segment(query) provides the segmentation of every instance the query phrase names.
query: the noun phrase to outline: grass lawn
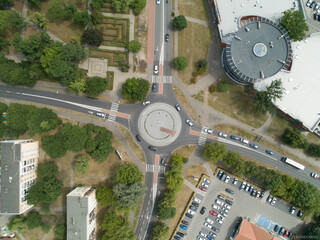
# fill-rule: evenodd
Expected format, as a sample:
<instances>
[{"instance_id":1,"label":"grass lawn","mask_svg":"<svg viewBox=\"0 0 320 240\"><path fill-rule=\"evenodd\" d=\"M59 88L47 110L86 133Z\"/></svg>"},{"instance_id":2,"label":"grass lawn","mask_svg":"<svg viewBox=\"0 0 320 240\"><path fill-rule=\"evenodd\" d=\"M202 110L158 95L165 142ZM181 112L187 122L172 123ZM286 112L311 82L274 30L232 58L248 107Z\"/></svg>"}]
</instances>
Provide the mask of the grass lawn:
<instances>
[{"instance_id":1,"label":"grass lawn","mask_svg":"<svg viewBox=\"0 0 320 240\"><path fill-rule=\"evenodd\" d=\"M194 97L195 99L203 103L204 101L204 93L205 92L201 91L195 96Z\"/></svg>"},{"instance_id":2,"label":"grass lawn","mask_svg":"<svg viewBox=\"0 0 320 240\"><path fill-rule=\"evenodd\" d=\"M198 181L194 180L193 176L199 179L200 179L201 175L204 174L208 175L208 173L205 167L200 164L194 164L186 170L183 175L184 178L190 182L195 186L198 184Z\"/></svg>"},{"instance_id":3,"label":"grass lawn","mask_svg":"<svg viewBox=\"0 0 320 240\"><path fill-rule=\"evenodd\" d=\"M185 70L179 71L179 76L181 81L186 85L190 85L191 83L192 72L196 70L196 63L201 59L207 59L208 51L212 38L212 34L210 29L208 26L204 26L196 23L188 22L188 27L178 32L178 52L179 56L185 56L188 60L188 65Z\"/></svg>"},{"instance_id":4,"label":"grass lawn","mask_svg":"<svg viewBox=\"0 0 320 240\"><path fill-rule=\"evenodd\" d=\"M268 135L276 139L281 140L281 137L285 129L288 128L293 129L294 127L293 123L280 116L276 115L269 126L268 131Z\"/></svg>"},{"instance_id":5,"label":"grass lawn","mask_svg":"<svg viewBox=\"0 0 320 240\"><path fill-rule=\"evenodd\" d=\"M190 103L179 88L175 85L173 85L173 92L178 101L183 107L185 109L192 120L198 123L200 123L200 119L198 115L195 111Z\"/></svg>"},{"instance_id":6,"label":"grass lawn","mask_svg":"<svg viewBox=\"0 0 320 240\"><path fill-rule=\"evenodd\" d=\"M254 111L253 99L245 92L245 88L242 86L234 84L229 81L225 81L228 86L229 90L228 92L219 92L217 91L213 93L208 93L208 105L217 110L231 117L247 124L255 128L262 126L267 119L267 115L259 114L255 114Z\"/></svg>"},{"instance_id":7,"label":"grass lawn","mask_svg":"<svg viewBox=\"0 0 320 240\"><path fill-rule=\"evenodd\" d=\"M183 185L181 190L176 196L176 205L175 203L176 210L176 214L174 218L170 220L169 227L169 236L171 236L181 216L181 215L186 207L186 205L190 198L193 191L185 185Z\"/></svg>"},{"instance_id":8,"label":"grass lawn","mask_svg":"<svg viewBox=\"0 0 320 240\"><path fill-rule=\"evenodd\" d=\"M70 19L63 21L57 21L48 19L49 21L49 26L47 30L54 35L62 40L67 43L69 43L72 37L76 36L80 38L84 30L84 26L74 25L72 19ZM48 15L49 1L42 1L41 3L41 7L40 9L32 8L29 7L27 16L30 17L34 12L38 11L42 13L45 13L47 17ZM76 6L79 12L86 8L85 7L85 2L87 1L81 0L61 0L66 4L70 3L68 2L73 2Z\"/></svg>"},{"instance_id":9,"label":"grass lawn","mask_svg":"<svg viewBox=\"0 0 320 240\"><path fill-rule=\"evenodd\" d=\"M189 158L194 151L197 146L198 145L186 145L181 147L177 149L176 149L172 155L174 154L178 154L181 155L186 158Z\"/></svg>"},{"instance_id":10,"label":"grass lawn","mask_svg":"<svg viewBox=\"0 0 320 240\"><path fill-rule=\"evenodd\" d=\"M124 137L127 142L133 151L137 158L143 162L145 162L145 158L144 153L137 143L136 143L131 134L127 129L119 124L117 125L119 130Z\"/></svg>"},{"instance_id":11,"label":"grass lawn","mask_svg":"<svg viewBox=\"0 0 320 240\"><path fill-rule=\"evenodd\" d=\"M206 21L210 21L209 20L208 12L206 7L205 0L179 0L179 14L189 17L190 17Z\"/></svg>"}]
</instances>

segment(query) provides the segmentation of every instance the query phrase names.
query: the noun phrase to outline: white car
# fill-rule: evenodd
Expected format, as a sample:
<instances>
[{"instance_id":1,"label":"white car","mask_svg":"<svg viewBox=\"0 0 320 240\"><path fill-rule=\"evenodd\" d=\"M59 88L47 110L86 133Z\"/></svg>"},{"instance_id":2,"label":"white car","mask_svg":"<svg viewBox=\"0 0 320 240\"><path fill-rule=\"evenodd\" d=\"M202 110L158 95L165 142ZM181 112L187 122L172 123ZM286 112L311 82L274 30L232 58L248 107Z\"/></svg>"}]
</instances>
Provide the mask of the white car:
<instances>
[{"instance_id":1,"label":"white car","mask_svg":"<svg viewBox=\"0 0 320 240\"><path fill-rule=\"evenodd\" d=\"M96 116L98 116L104 118L105 118L105 114L100 112L96 112Z\"/></svg>"},{"instance_id":2,"label":"white car","mask_svg":"<svg viewBox=\"0 0 320 240\"><path fill-rule=\"evenodd\" d=\"M194 124L190 121L192 120L187 119L186 122L191 128Z\"/></svg>"},{"instance_id":3,"label":"white car","mask_svg":"<svg viewBox=\"0 0 320 240\"><path fill-rule=\"evenodd\" d=\"M231 208L231 206L227 204L224 204L224 207L230 210Z\"/></svg>"},{"instance_id":4,"label":"white car","mask_svg":"<svg viewBox=\"0 0 320 240\"><path fill-rule=\"evenodd\" d=\"M320 7L320 3L317 3L315 7L314 6L314 10L318 10Z\"/></svg>"},{"instance_id":5,"label":"white car","mask_svg":"<svg viewBox=\"0 0 320 240\"><path fill-rule=\"evenodd\" d=\"M218 135L221 137L225 137L226 139L228 135L224 133L220 132L219 133Z\"/></svg>"},{"instance_id":6,"label":"white car","mask_svg":"<svg viewBox=\"0 0 320 240\"><path fill-rule=\"evenodd\" d=\"M199 234L200 236L204 237L208 236L206 234L200 231Z\"/></svg>"},{"instance_id":7,"label":"white car","mask_svg":"<svg viewBox=\"0 0 320 240\"><path fill-rule=\"evenodd\" d=\"M272 199L271 205L275 205L275 204L277 200L275 197Z\"/></svg>"},{"instance_id":8,"label":"white car","mask_svg":"<svg viewBox=\"0 0 320 240\"><path fill-rule=\"evenodd\" d=\"M158 65L154 65L154 74L158 74L159 72L159 70ZM160 0L159 3L160 5Z\"/></svg>"},{"instance_id":9,"label":"white car","mask_svg":"<svg viewBox=\"0 0 320 240\"><path fill-rule=\"evenodd\" d=\"M312 2L312 0L308 0L308 2L306 4L307 7L311 7L310 6Z\"/></svg>"},{"instance_id":10,"label":"white car","mask_svg":"<svg viewBox=\"0 0 320 240\"><path fill-rule=\"evenodd\" d=\"M211 206L214 208L212 209L220 210L220 207L216 205Z\"/></svg>"},{"instance_id":11,"label":"white car","mask_svg":"<svg viewBox=\"0 0 320 240\"><path fill-rule=\"evenodd\" d=\"M233 183L235 186L238 182L238 179L236 178L234 178Z\"/></svg>"},{"instance_id":12,"label":"white car","mask_svg":"<svg viewBox=\"0 0 320 240\"><path fill-rule=\"evenodd\" d=\"M217 198L215 202L220 205L223 203L219 200Z\"/></svg>"},{"instance_id":13,"label":"white car","mask_svg":"<svg viewBox=\"0 0 320 240\"><path fill-rule=\"evenodd\" d=\"M160 0L156 0L156 4L159 5L160 5L161 1Z\"/></svg>"},{"instance_id":14,"label":"white car","mask_svg":"<svg viewBox=\"0 0 320 240\"><path fill-rule=\"evenodd\" d=\"M214 224L214 221L211 219L207 217L206 220L208 223L213 224Z\"/></svg>"},{"instance_id":15,"label":"white car","mask_svg":"<svg viewBox=\"0 0 320 240\"><path fill-rule=\"evenodd\" d=\"M205 240L207 239L200 237L198 234L197 239L198 240Z\"/></svg>"},{"instance_id":16,"label":"white car","mask_svg":"<svg viewBox=\"0 0 320 240\"><path fill-rule=\"evenodd\" d=\"M199 198L195 197L194 198L193 200L195 200L193 201L199 204L201 203L201 200Z\"/></svg>"},{"instance_id":17,"label":"white car","mask_svg":"<svg viewBox=\"0 0 320 240\"><path fill-rule=\"evenodd\" d=\"M228 213L230 211L224 207L225 208L223 208L220 210L226 213Z\"/></svg>"},{"instance_id":18,"label":"white car","mask_svg":"<svg viewBox=\"0 0 320 240\"><path fill-rule=\"evenodd\" d=\"M147 105L151 103L150 100L147 100L142 103L143 105Z\"/></svg>"},{"instance_id":19,"label":"white car","mask_svg":"<svg viewBox=\"0 0 320 240\"><path fill-rule=\"evenodd\" d=\"M204 177L203 180L204 181L209 184L212 182L208 179Z\"/></svg>"},{"instance_id":20,"label":"white car","mask_svg":"<svg viewBox=\"0 0 320 240\"><path fill-rule=\"evenodd\" d=\"M187 212L192 215L195 215L197 213L193 211L194 210L188 209L188 211Z\"/></svg>"},{"instance_id":21,"label":"white car","mask_svg":"<svg viewBox=\"0 0 320 240\"><path fill-rule=\"evenodd\" d=\"M213 226L208 223L206 222L205 221L204 225L209 228L211 229L212 227Z\"/></svg>"},{"instance_id":22,"label":"white car","mask_svg":"<svg viewBox=\"0 0 320 240\"><path fill-rule=\"evenodd\" d=\"M223 223L221 219L217 218L216 221L220 224L222 224Z\"/></svg>"},{"instance_id":23,"label":"white car","mask_svg":"<svg viewBox=\"0 0 320 240\"><path fill-rule=\"evenodd\" d=\"M205 183L203 182L202 181L201 186L202 186L206 188L210 187Z\"/></svg>"},{"instance_id":24,"label":"white car","mask_svg":"<svg viewBox=\"0 0 320 240\"><path fill-rule=\"evenodd\" d=\"M224 182L227 183L229 182L230 178L230 176L227 176Z\"/></svg>"},{"instance_id":25,"label":"white car","mask_svg":"<svg viewBox=\"0 0 320 240\"><path fill-rule=\"evenodd\" d=\"M205 128L207 129L204 129L204 132L210 134L214 133L213 132L213 130L209 129Z\"/></svg>"}]
</instances>

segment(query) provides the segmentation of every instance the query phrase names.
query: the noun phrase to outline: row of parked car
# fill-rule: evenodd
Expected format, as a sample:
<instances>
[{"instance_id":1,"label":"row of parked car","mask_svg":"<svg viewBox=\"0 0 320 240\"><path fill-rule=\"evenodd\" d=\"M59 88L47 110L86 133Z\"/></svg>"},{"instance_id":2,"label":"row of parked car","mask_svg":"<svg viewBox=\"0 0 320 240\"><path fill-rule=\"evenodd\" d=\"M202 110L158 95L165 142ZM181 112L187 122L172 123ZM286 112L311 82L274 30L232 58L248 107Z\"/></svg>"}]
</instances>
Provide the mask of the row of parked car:
<instances>
[{"instance_id":1,"label":"row of parked car","mask_svg":"<svg viewBox=\"0 0 320 240\"><path fill-rule=\"evenodd\" d=\"M320 3L316 3L316 1L308 0L306 4L306 6L312 8L310 9L314 9L317 13L320 13Z\"/></svg>"},{"instance_id":2,"label":"row of parked car","mask_svg":"<svg viewBox=\"0 0 320 240\"><path fill-rule=\"evenodd\" d=\"M274 229L273 230L276 234L281 235L284 237L291 239L293 235L293 233L288 231L283 227L278 226L280 225L275 225Z\"/></svg>"}]
</instances>

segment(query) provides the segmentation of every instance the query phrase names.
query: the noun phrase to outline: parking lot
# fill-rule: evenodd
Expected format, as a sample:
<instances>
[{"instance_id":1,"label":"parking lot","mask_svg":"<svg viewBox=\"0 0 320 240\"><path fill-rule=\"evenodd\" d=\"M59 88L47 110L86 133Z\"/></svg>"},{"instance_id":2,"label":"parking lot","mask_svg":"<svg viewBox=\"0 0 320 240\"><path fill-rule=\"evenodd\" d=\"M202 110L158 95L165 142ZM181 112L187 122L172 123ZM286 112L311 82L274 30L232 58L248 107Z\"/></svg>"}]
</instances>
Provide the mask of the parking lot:
<instances>
[{"instance_id":1,"label":"parking lot","mask_svg":"<svg viewBox=\"0 0 320 240\"><path fill-rule=\"evenodd\" d=\"M233 184L234 177L229 174L230 178L227 184L216 177L214 179L210 179L210 183L205 183L208 187L200 194L196 193L195 197L198 202L201 201L198 207L193 206L188 210L192 217L192 219L184 215L183 222L180 223L188 229L179 228L178 231L182 233L184 237L180 235L180 239L214 239L219 240L228 239L230 235L234 232L236 224L239 222L239 217L243 217L256 224L272 231L275 225L279 225L279 227L284 227L286 230L294 232L298 231L301 224L301 219L297 216L298 208L293 215L289 213L291 206L278 200L272 205L266 201L270 193L266 192L263 198L252 197L249 192L244 190L240 191L239 189L243 181L239 179L236 184ZM227 188L234 192L233 194L227 193L225 188ZM228 204L226 206L226 200L232 200L232 205ZM203 207L207 208L204 213L199 214ZM216 206L221 209L213 208L213 205L217 205ZM222 196L222 199L218 198L218 195ZM215 213L210 214L210 211L214 211ZM177 240L179 235L175 235ZM220 221L216 220L220 217Z\"/></svg>"},{"instance_id":2,"label":"parking lot","mask_svg":"<svg viewBox=\"0 0 320 240\"><path fill-rule=\"evenodd\" d=\"M316 10L314 10L314 4L312 8L311 9L309 5L309 7L305 4L309 1L307 0L302 0L302 7L304 11L306 16L306 20L309 27L309 32L308 30L307 34L311 34L320 31L320 21L314 20L314 15L316 12ZM318 1L313 1L316 3L320 3L320 0L316 0ZM312 4L313 0L311 2Z\"/></svg>"}]
</instances>

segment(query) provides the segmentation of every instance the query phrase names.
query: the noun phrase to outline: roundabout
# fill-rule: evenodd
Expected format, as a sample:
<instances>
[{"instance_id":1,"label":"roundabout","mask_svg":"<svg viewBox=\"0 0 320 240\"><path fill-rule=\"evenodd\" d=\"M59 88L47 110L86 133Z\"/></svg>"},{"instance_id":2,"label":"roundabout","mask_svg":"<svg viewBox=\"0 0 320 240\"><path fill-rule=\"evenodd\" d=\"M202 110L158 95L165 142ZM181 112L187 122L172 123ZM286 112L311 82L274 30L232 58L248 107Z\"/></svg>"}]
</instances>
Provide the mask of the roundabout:
<instances>
[{"instance_id":1,"label":"roundabout","mask_svg":"<svg viewBox=\"0 0 320 240\"><path fill-rule=\"evenodd\" d=\"M151 145L156 146L166 146L170 144L176 140L180 133L182 124L181 119L179 113L175 108L168 104L159 102L159 103L151 104L142 111L139 117L138 122L138 129L141 136L145 141Z\"/></svg>"}]
</instances>

